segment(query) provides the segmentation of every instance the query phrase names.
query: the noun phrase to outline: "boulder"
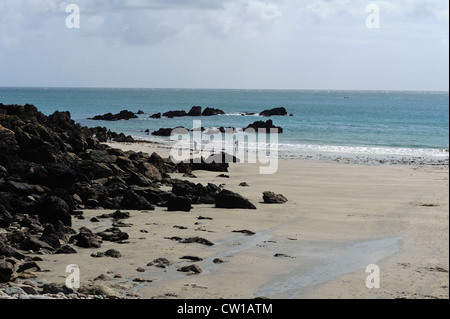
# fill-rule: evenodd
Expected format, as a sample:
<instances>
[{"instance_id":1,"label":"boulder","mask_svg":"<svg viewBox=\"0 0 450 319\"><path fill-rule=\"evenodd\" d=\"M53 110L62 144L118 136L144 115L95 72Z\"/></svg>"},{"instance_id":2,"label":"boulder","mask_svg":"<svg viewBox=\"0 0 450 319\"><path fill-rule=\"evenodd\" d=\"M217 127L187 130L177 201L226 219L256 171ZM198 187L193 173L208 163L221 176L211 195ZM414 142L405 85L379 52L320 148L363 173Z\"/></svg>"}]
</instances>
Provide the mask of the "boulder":
<instances>
[{"instance_id":1,"label":"boulder","mask_svg":"<svg viewBox=\"0 0 450 319\"><path fill-rule=\"evenodd\" d=\"M248 125L244 130L247 131L248 129L252 129L256 131L257 132L261 130L265 130L266 133L275 133L273 132L279 133L283 133L283 128L279 127L274 125L272 120L267 120L266 122L262 121L257 121L252 124Z\"/></svg>"},{"instance_id":2,"label":"boulder","mask_svg":"<svg viewBox=\"0 0 450 319\"><path fill-rule=\"evenodd\" d=\"M78 234L71 236L69 243L75 243L76 246L84 248L100 248L102 243L93 232L88 229L85 227L81 227Z\"/></svg>"},{"instance_id":3,"label":"boulder","mask_svg":"<svg viewBox=\"0 0 450 319\"><path fill-rule=\"evenodd\" d=\"M270 117L271 116L284 116L288 114L285 108L283 107L277 107L279 108L275 108L268 110L266 110L260 113L260 116Z\"/></svg>"},{"instance_id":4,"label":"boulder","mask_svg":"<svg viewBox=\"0 0 450 319\"><path fill-rule=\"evenodd\" d=\"M129 238L129 236L127 233L123 232L117 227L112 227L102 232L97 233L97 235L101 237L103 240L107 241L116 242L125 240Z\"/></svg>"},{"instance_id":5,"label":"boulder","mask_svg":"<svg viewBox=\"0 0 450 319\"><path fill-rule=\"evenodd\" d=\"M187 113L185 111L181 110L177 110L175 111L170 111L163 113L163 116L170 118L179 117L183 117L187 116Z\"/></svg>"},{"instance_id":6,"label":"boulder","mask_svg":"<svg viewBox=\"0 0 450 319\"><path fill-rule=\"evenodd\" d=\"M276 194L273 192L267 191L263 193L263 199L265 203L274 204L282 204L287 202L288 200L281 194Z\"/></svg>"},{"instance_id":7,"label":"boulder","mask_svg":"<svg viewBox=\"0 0 450 319\"><path fill-rule=\"evenodd\" d=\"M14 266L10 263L6 261L2 260L0 260L0 283L5 283L10 281L14 274Z\"/></svg>"},{"instance_id":8,"label":"boulder","mask_svg":"<svg viewBox=\"0 0 450 319\"><path fill-rule=\"evenodd\" d=\"M193 106L189 112L188 111L188 116L201 116L202 114L202 107L200 106Z\"/></svg>"},{"instance_id":9,"label":"boulder","mask_svg":"<svg viewBox=\"0 0 450 319\"><path fill-rule=\"evenodd\" d=\"M225 114L225 112L219 109L217 109L208 107L203 111L202 116L212 116L221 115Z\"/></svg>"},{"instance_id":10,"label":"boulder","mask_svg":"<svg viewBox=\"0 0 450 319\"><path fill-rule=\"evenodd\" d=\"M168 211L182 211L189 212L192 208L191 204L191 200L188 198L180 196L171 196L168 201Z\"/></svg>"},{"instance_id":11,"label":"boulder","mask_svg":"<svg viewBox=\"0 0 450 319\"><path fill-rule=\"evenodd\" d=\"M95 120L112 121L127 120L135 118L138 118L134 113L127 110L124 110L117 114L108 113L103 115L98 115L92 118L89 118L89 120Z\"/></svg>"},{"instance_id":12,"label":"boulder","mask_svg":"<svg viewBox=\"0 0 450 319\"><path fill-rule=\"evenodd\" d=\"M124 195L120 205L122 209L139 210L154 210L156 206L154 206L147 201L145 197L138 195L133 191L131 190L127 190Z\"/></svg>"},{"instance_id":13,"label":"boulder","mask_svg":"<svg viewBox=\"0 0 450 319\"><path fill-rule=\"evenodd\" d=\"M56 224L59 220L66 226L71 226L72 224L69 206L64 200L58 197L54 196L47 196L38 203L36 210L38 216L41 223L47 223Z\"/></svg>"},{"instance_id":14,"label":"boulder","mask_svg":"<svg viewBox=\"0 0 450 319\"><path fill-rule=\"evenodd\" d=\"M161 113L156 113L152 115L149 117L155 119L160 119L161 117Z\"/></svg>"},{"instance_id":15,"label":"boulder","mask_svg":"<svg viewBox=\"0 0 450 319\"><path fill-rule=\"evenodd\" d=\"M194 265L184 266L179 268L178 271L183 272L190 272L198 274L202 272L201 268L197 265L193 264Z\"/></svg>"},{"instance_id":16,"label":"boulder","mask_svg":"<svg viewBox=\"0 0 450 319\"><path fill-rule=\"evenodd\" d=\"M249 200L238 194L228 190L222 190L218 195L216 199L216 208L228 208L235 209L233 208L248 209L256 209L256 208Z\"/></svg>"}]
</instances>

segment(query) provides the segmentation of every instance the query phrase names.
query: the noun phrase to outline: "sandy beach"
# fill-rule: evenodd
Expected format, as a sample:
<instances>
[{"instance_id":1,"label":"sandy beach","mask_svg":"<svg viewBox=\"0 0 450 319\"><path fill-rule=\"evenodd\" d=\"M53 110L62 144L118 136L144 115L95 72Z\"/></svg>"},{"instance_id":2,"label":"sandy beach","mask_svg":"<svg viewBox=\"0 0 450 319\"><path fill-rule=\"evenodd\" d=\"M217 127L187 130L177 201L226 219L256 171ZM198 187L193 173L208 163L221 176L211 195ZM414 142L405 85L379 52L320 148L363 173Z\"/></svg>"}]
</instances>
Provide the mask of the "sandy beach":
<instances>
[{"instance_id":1,"label":"sandy beach","mask_svg":"<svg viewBox=\"0 0 450 319\"><path fill-rule=\"evenodd\" d=\"M379 166L331 163L290 159L280 160L277 173L273 175L259 175L259 165L240 163L230 164L229 178L218 177L218 172L193 171L197 178L182 177L182 174L171 174L171 178L179 178L206 185L210 182L240 194L250 200L258 209L254 210L214 208L214 205L193 205L191 212L168 212L166 208L156 207L155 211L130 211L131 217L122 221L130 225L121 229L129 234L129 239L122 244L105 241L99 249L77 248L78 253L69 255L39 255L43 260L38 264L50 272L39 272L39 280L64 283L67 264L76 264L80 267L82 285L96 282L113 288L126 298L238 298L247 299L257 297L284 298L449 298L449 201L448 166ZM111 219L101 219L96 223L89 221L92 217L114 212L110 210L86 210L83 220L74 219L73 228L77 230L84 225L96 232L111 227ZM161 145L148 143L111 143L112 147L149 153L156 152L165 158L169 150ZM366 288L366 267L372 263L380 267L380 288ZM265 204L261 196L265 190L285 195L288 200L286 204ZM201 237L213 242L213 246L175 241L170 237ZM119 258L104 257L98 258L91 257L92 253L105 251L112 248L117 250L123 255ZM198 274L184 273L177 269L196 264L203 271ZM171 264L165 268L147 264L158 258L166 258ZM201 261L179 259L184 256L201 257ZM103 281L93 279L102 274L106 275ZM237 232L248 229L253 235ZM249 187L238 186L245 181Z\"/></svg>"}]
</instances>

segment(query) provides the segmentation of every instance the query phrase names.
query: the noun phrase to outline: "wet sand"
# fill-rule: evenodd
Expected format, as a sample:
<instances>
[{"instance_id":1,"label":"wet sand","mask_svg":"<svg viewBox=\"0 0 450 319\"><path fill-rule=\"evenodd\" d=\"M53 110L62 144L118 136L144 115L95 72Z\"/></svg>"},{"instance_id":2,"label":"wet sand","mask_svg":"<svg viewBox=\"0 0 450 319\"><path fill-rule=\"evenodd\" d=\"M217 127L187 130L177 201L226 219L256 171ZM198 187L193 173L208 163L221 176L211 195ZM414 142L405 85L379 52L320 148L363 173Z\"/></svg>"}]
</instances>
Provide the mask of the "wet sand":
<instances>
[{"instance_id":1,"label":"wet sand","mask_svg":"<svg viewBox=\"0 0 450 319\"><path fill-rule=\"evenodd\" d=\"M256 205L257 210L240 210L217 209L210 205L197 205L189 212L170 212L158 207L153 211L129 211L132 217L122 221L133 226L120 228L131 237L123 244L105 241L100 249L86 249L75 247L79 254L71 255L40 255L45 260L38 264L51 272L39 273L39 278L63 284L66 264L77 264L81 271L81 284L88 284L101 274L106 274L111 280L97 282L114 288L130 298L253 298L259 296L274 298L449 298L449 225L448 166L428 167L402 166L377 166L280 159L277 174L260 176L258 164L230 164L229 178L219 178L217 172L193 171L197 178L183 178L180 173L172 176L204 184L211 182L243 195ZM100 219L99 223L91 223L89 218L113 211L84 211L85 220L74 219L73 229L85 226L94 231L100 231L111 226L111 219ZM161 145L136 143L132 144L114 143L110 146L168 156L168 150ZM369 263L380 266L380 289L366 288L366 267ZM289 199L286 204L263 204L263 191L272 191ZM185 238L198 236L213 242L212 247L196 243L182 243L166 238L175 237ZM89 256L94 252L103 252L113 247L123 255L119 258L104 257L96 258ZM199 275L177 271L180 267L197 264L203 270ZM146 265L157 258L167 258L172 264L166 268ZM190 261L179 258L186 255L202 257L203 261ZM251 230L255 235L234 232L240 230ZM242 182L247 182L249 187L238 186ZM214 263L216 258L222 259L223 263ZM136 282L137 277L148 281ZM198 220L199 216L212 218ZM112 278L119 273L121 278Z\"/></svg>"}]
</instances>

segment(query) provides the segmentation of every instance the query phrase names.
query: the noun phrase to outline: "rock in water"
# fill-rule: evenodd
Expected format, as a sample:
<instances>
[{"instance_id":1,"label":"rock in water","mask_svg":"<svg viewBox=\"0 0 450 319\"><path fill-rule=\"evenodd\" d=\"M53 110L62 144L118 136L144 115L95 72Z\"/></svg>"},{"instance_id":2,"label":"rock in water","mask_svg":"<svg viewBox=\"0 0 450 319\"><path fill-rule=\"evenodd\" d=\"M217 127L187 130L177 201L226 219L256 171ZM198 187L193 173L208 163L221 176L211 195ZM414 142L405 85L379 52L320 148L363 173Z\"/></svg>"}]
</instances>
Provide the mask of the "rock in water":
<instances>
[{"instance_id":1,"label":"rock in water","mask_svg":"<svg viewBox=\"0 0 450 319\"><path fill-rule=\"evenodd\" d=\"M225 112L219 109L211 108L208 107L203 111L202 116L210 116L221 115L225 114Z\"/></svg>"},{"instance_id":2,"label":"rock in water","mask_svg":"<svg viewBox=\"0 0 450 319\"><path fill-rule=\"evenodd\" d=\"M273 204L282 204L287 202L288 200L281 194L276 194L273 192L267 191L263 193L263 199L265 203Z\"/></svg>"},{"instance_id":3,"label":"rock in water","mask_svg":"<svg viewBox=\"0 0 450 319\"><path fill-rule=\"evenodd\" d=\"M269 117L270 116L283 116L287 115L287 112L285 108L283 107L278 107L280 108L275 108L268 110L266 110L260 113L261 116Z\"/></svg>"},{"instance_id":4,"label":"rock in water","mask_svg":"<svg viewBox=\"0 0 450 319\"><path fill-rule=\"evenodd\" d=\"M193 106L189 112L188 111L188 116L201 116L202 114L202 107L200 106Z\"/></svg>"},{"instance_id":5,"label":"rock in water","mask_svg":"<svg viewBox=\"0 0 450 319\"><path fill-rule=\"evenodd\" d=\"M218 195L216 199L216 208L231 208L252 209L256 209L256 208L249 200L238 194L228 190L222 190Z\"/></svg>"}]
</instances>

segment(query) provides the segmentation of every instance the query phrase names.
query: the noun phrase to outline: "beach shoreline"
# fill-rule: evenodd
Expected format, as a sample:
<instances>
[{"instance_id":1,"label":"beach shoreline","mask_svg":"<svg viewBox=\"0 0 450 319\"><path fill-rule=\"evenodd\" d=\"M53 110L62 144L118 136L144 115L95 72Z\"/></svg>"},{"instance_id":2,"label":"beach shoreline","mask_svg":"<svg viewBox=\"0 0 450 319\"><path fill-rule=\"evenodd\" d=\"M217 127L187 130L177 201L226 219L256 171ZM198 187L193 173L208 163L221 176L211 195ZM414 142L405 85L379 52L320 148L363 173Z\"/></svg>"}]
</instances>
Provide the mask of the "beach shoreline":
<instances>
[{"instance_id":1,"label":"beach shoreline","mask_svg":"<svg viewBox=\"0 0 450 319\"><path fill-rule=\"evenodd\" d=\"M77 255L60 255L42 256L41 267L51 272L40 274L39 278L57 282L64 282L66 264L76 264L80 267L83 284L97 282L96 277L103 274L111 278L101 283L117 288L125 298L159 298L202 299L206 298L247 299L260 296L277 299L294 298L448 298L448 235L448 166L390 166L329 163L314 161L280 159L278 171L272 175L259 175L257 165L245 163L230 164L228 178L217 177L218 172L194 171L196 178L185 177L175 172L170 177L205 184L211 182L242 195L255 204L257 210L227 209L215 208L211 205L194 205L190 212L167 212L166 208L158 207L153 211L129 211L132 217L125 221L133 226L121 229L131 236L126 244L105 242L101 249L78 249ZM147 153L156 152L165 158L170 150L165 146L150 143L111 143L110 147ZM85 220L74 220L74 229L88 224L96 232L111 226L111 221L102 221L93 225L89 218L112 212L107 210L84 210ZM365 282L367 275L365 267L373 263L380 267L381 287L377 289L367 289ZM261 197L265 190L285 195L288 200L286 204L264 204ZM206 238L215 245L207 246L196 243L182 243L168 239L173 237L188 238L195 236ZM92 258L90 254L112 248L121 252L121 258ZM178 271L180 267L197 264L203 271L199 274L188 274ZM158 258L166 258L171 264L165 268L146 265ZM179 258L186 255L201 257L202 261L193 262ZM235 231L249 230L256 234L250 236ZM249 187L238 186L245 181ZM199 216L211 218L198 220Z\"/></svg>"}]
</instances>

